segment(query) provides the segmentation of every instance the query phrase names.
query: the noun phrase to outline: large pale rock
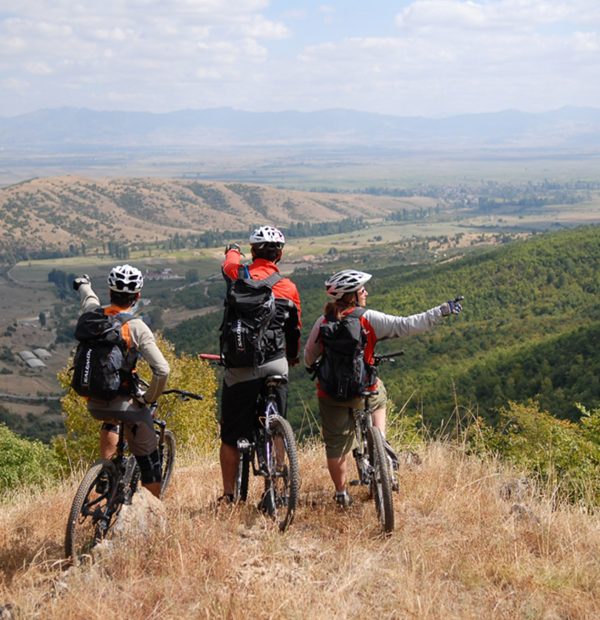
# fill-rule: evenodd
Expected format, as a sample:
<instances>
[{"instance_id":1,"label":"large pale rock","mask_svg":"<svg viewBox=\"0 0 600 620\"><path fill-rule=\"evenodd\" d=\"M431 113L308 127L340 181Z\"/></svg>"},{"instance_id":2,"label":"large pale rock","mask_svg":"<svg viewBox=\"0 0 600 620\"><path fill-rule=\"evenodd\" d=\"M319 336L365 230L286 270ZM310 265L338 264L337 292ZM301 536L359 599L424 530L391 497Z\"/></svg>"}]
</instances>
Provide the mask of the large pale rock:
<instances>
[{"instance_id":1,"label":"large pale rock","mask_svg":"<svg viewBox=\"0 0 600 620\"><path fill-rule=\"evenodd\" d=\"M126 505L122 507L116 521L110 529L109 538L114 541L121 541L136 537L153 535L157 529L165 531L167 523L166 511L163 503L143 487L134 494L131 505Z\"/></svg>"}]
</instances>

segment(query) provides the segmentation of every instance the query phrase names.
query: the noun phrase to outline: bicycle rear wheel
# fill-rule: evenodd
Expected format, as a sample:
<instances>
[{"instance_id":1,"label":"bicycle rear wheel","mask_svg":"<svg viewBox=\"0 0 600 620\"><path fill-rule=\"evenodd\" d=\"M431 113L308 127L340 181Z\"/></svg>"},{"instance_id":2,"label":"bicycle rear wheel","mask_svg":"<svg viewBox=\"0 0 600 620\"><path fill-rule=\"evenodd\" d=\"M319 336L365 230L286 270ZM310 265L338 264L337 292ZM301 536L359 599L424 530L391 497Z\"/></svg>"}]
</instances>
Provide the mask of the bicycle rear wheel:
<instances>
[{"instance_id":1,"label":"bicycle rear wheel","mask_svg":"<svg viewBox=\"0 0 600 620\"><path fill-rule=\"evenodd\" d=\"M265 492L261 503L263 507L277 522L280 530L283 531L292 523L297 503L300 480L296 444L294 434L289 422L279 415L274 415L270 420L270 434L268 438L270 458L267 464L269 473L265 479Z\"/></svg>"},{"instance_id":2,"label":"bicycle rear wheel","mask_svg":"<svg viewBox=\"0 0 600 620\"><path fill-rule=\"evenodd\" d=\"M249 478L249 474L251 455L247 452L240 452L238 468L236 475L234 493L234 503L247 501Z\"/></svg>"},{"instance_id":3,"label":"bicycle rear wheel","mask_svg":"<svg viewBox=\"0 0 600 620\"><path fill-rule=\"evenodd\" d=\"M117 472L113 462L106 460L99 460L90 467L79 486L74 498L70 511L66 528L65 545L65 556L77 566L83 556L88 555L93 547L105 537L119 508L114 503L116 486Z\"/></svg>"},{"instance_id":4,"label":"bicycle rear wheel","mask_svg":"<svg viewBox=\"0 0 600 620\"><path fill-rule=\"evenodd\" d=\"M368 440L371 464L373 469L371 481L371 492L375 505L378 518L383 531L386 533L393 531L394 527L394 518L392 488L392 484L388 458L385 450L383 438L380 431L377 427L371 427L368 431Z\"/></svg>"},{"instance_id":5,"label":"bicycle rear wheel","mask_svg":"<svg viewBox=\"0 0 600 620\"><path fill-rule=\"evenodd\" d=\"M164 498L166 492L169 486L171 479L175 462L176 448L176 443L175 438L172 432L165 429L163 442L159 446L159 452L161 460L161 465L162 481L160 497Z\"/></svg>"}]
</instances>

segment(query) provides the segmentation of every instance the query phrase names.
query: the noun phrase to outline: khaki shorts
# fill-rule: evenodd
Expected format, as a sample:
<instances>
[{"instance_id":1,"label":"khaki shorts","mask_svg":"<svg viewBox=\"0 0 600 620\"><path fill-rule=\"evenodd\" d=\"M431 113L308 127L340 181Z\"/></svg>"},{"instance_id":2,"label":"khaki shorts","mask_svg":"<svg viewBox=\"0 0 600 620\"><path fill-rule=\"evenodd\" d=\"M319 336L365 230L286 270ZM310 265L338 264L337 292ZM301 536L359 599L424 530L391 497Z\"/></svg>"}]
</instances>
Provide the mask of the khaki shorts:
<instances>
[{"instance_id":1,"label":"khaki shorts","mask_svg":"<svg viewBox=\"0 0 600 620\"><path fill-rule=\"evenodd\" d=\"M364 407L364 399L359 397L346 401L338 401L324 396L319 398L319 408L322 426L322 433L325 444L327 458L338 458L350 452L355 444L354 423L353 409L358 409ZM382 381L378 379L377 388L378 394L370 399L369 404L370 408L375 409L385 408L387 403L387 395L385 387Z\"/></svg>"},{"instance_id":2,"label":"khaki shorts","mask_svg":"<svg viewBox=\"0 0 600 620\"><path fill-rule=\"evenodd\" d=\"M116 424L124 423L124 434L131 453L137 456L144 456L152 454L158 447L157 439L150 410L127 397L117 397L109 402L92 400L88 400L88 409L92 417L97 420Z\"/></svg>"}]
</instances>

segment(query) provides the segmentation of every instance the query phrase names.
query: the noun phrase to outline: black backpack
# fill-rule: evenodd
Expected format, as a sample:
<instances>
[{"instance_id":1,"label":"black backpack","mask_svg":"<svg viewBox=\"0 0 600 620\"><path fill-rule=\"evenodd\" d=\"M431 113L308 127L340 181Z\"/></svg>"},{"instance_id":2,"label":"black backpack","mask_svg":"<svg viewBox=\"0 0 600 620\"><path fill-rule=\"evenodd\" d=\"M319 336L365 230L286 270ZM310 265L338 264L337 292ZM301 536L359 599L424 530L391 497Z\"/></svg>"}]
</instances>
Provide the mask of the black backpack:
<instances>
[{"instance_id":1,"label":"black backpack","mask_svg":"<svg viewBox=\"0 0 600 620\"><path fill-rule=\"evenodd\" d=\"M262 280L252 280L246 267L240 267L239 278L229 283L225 303L224 319L221 326L220 349L223 362L227 368L256 367L267 361L268 341L268 331L275 316L276 311L275 298L271 289L282 277L278 272Z\"/></svg>"},{"instance_id":2,"label":"black backpack","mask_svg":"<svg viewBox=\"0 0 600 620\"><path fill-rule=\"evenodd\" d=\"M326 317L326 322L321 325L319 336L323 345L323 352L318 366L317 373L320 387L332 398L342 401L361 395L375 380L375 368L366 364L364 358L364 353L367 337L359 319L367 309L361 308L356 308L339 321L332 315Z\"/></svg>"},{"instance_id":3,"label":"black backpack","mask_svg":"<svg viewBox=\"0 0 600 620\"><path fill-rule=\"evenodd\" d=\"M100 400L110 400L120 394L131 394L132 388L131 373L135 365L135 358L129 350L122 334L122 326L134 317L130 314L122 313L115 315L106 315L102 307L83 313L78 320L75 331L75 337L79 342L75 353L73 365L73 375L71 385L75 392L82 396Z\"/></svg>"}]
</instances>

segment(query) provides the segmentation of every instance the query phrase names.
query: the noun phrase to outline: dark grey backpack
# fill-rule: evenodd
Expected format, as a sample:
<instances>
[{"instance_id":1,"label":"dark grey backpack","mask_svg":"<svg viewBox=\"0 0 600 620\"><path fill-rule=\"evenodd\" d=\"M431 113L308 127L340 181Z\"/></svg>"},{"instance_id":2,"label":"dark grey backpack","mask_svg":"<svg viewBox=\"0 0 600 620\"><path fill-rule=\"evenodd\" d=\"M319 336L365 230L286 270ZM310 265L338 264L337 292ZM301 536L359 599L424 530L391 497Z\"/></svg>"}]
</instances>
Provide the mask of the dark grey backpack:
<instances>
[{"instance_id":1,"label":"dark grey backpack","mask_svg":"<svg viewBox=\"0 0 600 620\"><path fill-rule=\"evenodd\" d=\"M366 310L362 308L356 308L339 321L334 315L326 316L326 322L321 325L319 337L323 346L323 352L318 366L317 373L320 387L331 397L341 401L350 399L363 393L375 380L375 369L365 363L364 354L367 337L360 320Z\"/></svg>"},{"instance_id":2,"label":"dark grey backpack","mask_svg":"<svg viewBox=\"0 0 600 620\"><path fill-rule=\"evenodd\" d=\"M268 347L267 332L275 316L276 306L272 288L282 277L278 272L274 273L264 280L252 280L246 268L240 266L240 276L229 284L225 301L225 308L223 321L221 326L220 349L222 358L225 366L231 368L259 366L266 361Z\"/></svg>"},{"instance_id":3,"label":"dark grey backpack","mask_svg":"<svg viewBox=\"0 0 600 620\"><path fill-rule=\"evenodd\" d=\"M134 316L126 313L114 315L106 315L103 308L98 308L92 311L84 313L79 317L74 336L79 342L75 353L73 365L73 375L71 385L75 392L82 396L99 400L110 400L118 395L132 393L131 372L135 363L131 358L122 334L122 326Z\"/></svg>"}]
</instances>

